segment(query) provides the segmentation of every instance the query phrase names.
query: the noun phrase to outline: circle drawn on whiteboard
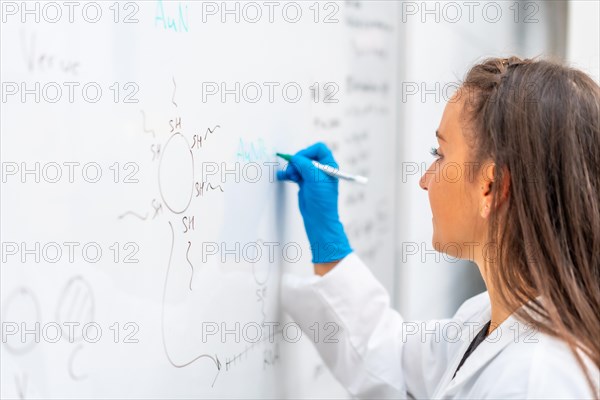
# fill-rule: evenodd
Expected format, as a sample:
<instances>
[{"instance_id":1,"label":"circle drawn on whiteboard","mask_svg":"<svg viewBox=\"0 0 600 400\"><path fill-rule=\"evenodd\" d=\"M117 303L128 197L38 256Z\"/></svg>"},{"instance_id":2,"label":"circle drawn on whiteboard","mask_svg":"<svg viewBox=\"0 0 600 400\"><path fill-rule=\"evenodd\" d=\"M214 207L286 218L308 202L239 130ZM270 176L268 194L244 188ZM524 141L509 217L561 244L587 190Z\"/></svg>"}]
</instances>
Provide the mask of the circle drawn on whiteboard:
<instances>
[{"instance_id":1,"label":"circle drawn on whiteboard","mask_svg":"<svg viewBox=\"0 0 600 400\"><path fill-rule=\"evenodd\" d=\"M194 159L192 151L186 138L180 133L174 133L168 140L163 149L158 171L159 189L162 199L168 209L176 214L180 214L186 211L190 204L193 197L194 181Z\"/></svg>"},{"instance_id":2,"label":"circle drawn on whiteboard","mask_svg":"<svg viewBox=\"0 0 600 400\"><path fill-rule=\"evenodd\" d=\"M77 276L70 279L62 290L56 312L56 319L62 330L62 337L69 341L79 341L83 339L82 334L82 328L88 323L93 321L95 310L95 301L93 291L89 283L80 276ZM68 329L72 329L71 333ZM70 327L73 323L73 328Z\"/></svg>"},{"instance_id":3,"label":"circle drawn on whiteboard","mask_svg":"<svg viewBox=\"0 0 600 400\"><path fill-rule=\"evenodd\" d=\"M257 246L247 246L244 255L252 263L252 271L255 281L259 285L265 285L269 278L271 270L271 260L270 248L263 245L263 240L259 239L253 244ZM268 262L264 263L265 258ZM258 266L256 261L259 261Z\"/></svg>"},{"instance_id":4,"label":"circle drawn on whiteboard","mask_svg":"<svg viewBox=\"0 0 600 400\"><path fill-rule=\"evenodd\" d=\"M36 344L36 339L34 334L27 334L24 341L21 337L21 332L23 328L32 331L36 329L35 324L39 324L41 319L41 313L39 303L34 293L26 287L19 287L5 299L2 312L3 324L17 323L17 332L12 335L6 335L3 341L8 351L14 354L24 354L30 351Z\"/></svg>"}]
</instances>

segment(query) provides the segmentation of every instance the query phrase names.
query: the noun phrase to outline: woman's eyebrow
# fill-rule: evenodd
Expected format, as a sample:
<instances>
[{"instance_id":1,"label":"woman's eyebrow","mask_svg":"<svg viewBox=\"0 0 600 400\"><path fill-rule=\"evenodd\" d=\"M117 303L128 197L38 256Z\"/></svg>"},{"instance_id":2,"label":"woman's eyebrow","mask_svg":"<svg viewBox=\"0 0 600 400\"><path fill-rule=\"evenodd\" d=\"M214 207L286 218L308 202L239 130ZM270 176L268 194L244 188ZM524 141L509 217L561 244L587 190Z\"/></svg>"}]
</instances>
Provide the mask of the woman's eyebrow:
<instances>
[{"instance_id":1,"label":"woman's eyebrow","mask_svg":"<svg viewBox=\"0 0 600 400\"><path fill-rule=\"evenodd\" d=\"M440 134L438 130L436 130L436 137L446 142L445 138L443 138Z\"/></svg>"}]
</instances>

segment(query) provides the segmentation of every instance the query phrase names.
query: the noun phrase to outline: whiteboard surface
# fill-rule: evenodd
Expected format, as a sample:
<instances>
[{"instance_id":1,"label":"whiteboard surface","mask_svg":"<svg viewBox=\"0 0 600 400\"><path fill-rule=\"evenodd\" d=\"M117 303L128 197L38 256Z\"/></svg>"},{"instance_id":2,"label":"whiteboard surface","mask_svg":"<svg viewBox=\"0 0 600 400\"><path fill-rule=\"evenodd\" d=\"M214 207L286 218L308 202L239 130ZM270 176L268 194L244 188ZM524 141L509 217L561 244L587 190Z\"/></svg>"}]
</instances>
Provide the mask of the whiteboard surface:
<instances>
[{"instance_id":1,"label":"whiteboard surface","mask_svg":"<svg viewBox=\"0 0 600 400\"><path fill-rule=\"evenodd\" d=\"M298 2L303 17L295 24L284 19L280 10L286 7L292 17L294 8L281 1L271 24L266 14L256 23L206 14L205 2L118 2L118 23L113 2L99 2L103 17L96 23L87 22L75 11L73 24L64 18L56 23L11 17L1 26L1 75L3 86L0 151L4 170L1 197L2 262L0 296L3 327L39 327L41 337L8 335L1 345L1 398L53 398L342 397L347 396L320 361L307 334L294 341L295 331L280 332L290 321L279 305L281 273L311 274L310 252L297 206L295 185L273 182L274 151L292 153L318 140L329 144L343 169L370 177L369 186L340 184L340 213L353 247L390 291L394 276L394 181L396 142L397 3L382 2ZM233 89L241 87L224 98L209 94L214 87ZM38 82L40 101L31 93L22 98L21 88L33 89ZM7 96L6 82L17 84L19 93ZM97 86L103 91L97 102L90 101ZM72 340L65 323L76 323ZM303 91L296 102L291 101L298 86ZM253 340L256 326L262 329L259 341ZM269 100L269 88L274 87L274 101ZM257 86L263 95L255 102ZM223 340L222 327L231 331ZM207 335L216 326L218 334Z\"/></svg>"}]
</instances>

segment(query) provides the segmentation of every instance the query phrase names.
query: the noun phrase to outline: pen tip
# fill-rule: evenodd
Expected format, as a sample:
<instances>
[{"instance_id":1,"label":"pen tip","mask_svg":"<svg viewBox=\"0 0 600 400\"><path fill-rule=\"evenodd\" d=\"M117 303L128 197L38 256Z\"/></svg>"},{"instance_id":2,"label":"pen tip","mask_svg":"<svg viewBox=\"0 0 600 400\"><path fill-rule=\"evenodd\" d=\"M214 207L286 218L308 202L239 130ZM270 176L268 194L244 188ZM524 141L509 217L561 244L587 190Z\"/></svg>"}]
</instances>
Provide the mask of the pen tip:
<instances>
[{"instance_id":1,"label":"pen tip","mask_svg":"<svg viewBox=\"0 0 600 400\"><path fill-rule=\"evenodd\" d=\"M292 157L291 155L281 153L277 152L276 155L287 161L290 161Z\"/></svg>"}]
</instances>

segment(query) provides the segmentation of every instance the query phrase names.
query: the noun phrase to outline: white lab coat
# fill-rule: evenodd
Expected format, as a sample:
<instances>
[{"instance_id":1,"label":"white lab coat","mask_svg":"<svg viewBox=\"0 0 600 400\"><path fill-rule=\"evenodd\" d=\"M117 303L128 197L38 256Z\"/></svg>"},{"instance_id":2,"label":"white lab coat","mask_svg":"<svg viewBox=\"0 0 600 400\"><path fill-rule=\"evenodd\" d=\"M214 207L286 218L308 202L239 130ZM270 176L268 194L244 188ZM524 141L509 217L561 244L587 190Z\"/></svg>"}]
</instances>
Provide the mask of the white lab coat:
<instances>
[{"instance_id":1,"label":"white lab coat","mask_svg":"<svg viewBox=\"0 0 600 400\"><path fill-rule=\"evenodd\" d=\"M451 319L418 323L404 322L401 316L391 308L387 292L354 252L340 262L336 267L324 276L301 277L288 274L283 276L282 297L283 307L313 341L325 363L351 396L359 398L458 398L462 399L541 398L600 398L599 389L592 391L568 346L559 340L532 330L511 316L475 349L452 380L454 372L473 338L490 319L490 304L487 291L466 301ZM593 381L600 382L600 373L590 360L586 360ZM332 333L337 325L340 330L326 343L325 336ZM320 332L317 338L314 332L317 328Z\"/></svg>"}]
</instances>

